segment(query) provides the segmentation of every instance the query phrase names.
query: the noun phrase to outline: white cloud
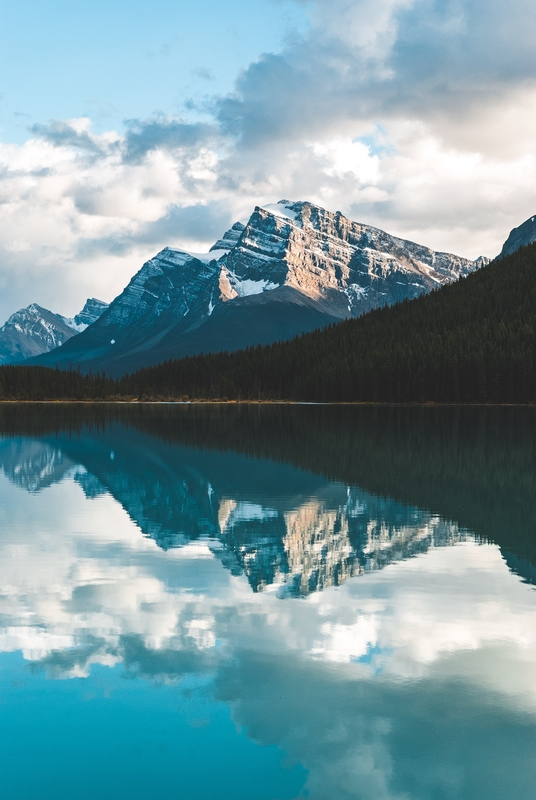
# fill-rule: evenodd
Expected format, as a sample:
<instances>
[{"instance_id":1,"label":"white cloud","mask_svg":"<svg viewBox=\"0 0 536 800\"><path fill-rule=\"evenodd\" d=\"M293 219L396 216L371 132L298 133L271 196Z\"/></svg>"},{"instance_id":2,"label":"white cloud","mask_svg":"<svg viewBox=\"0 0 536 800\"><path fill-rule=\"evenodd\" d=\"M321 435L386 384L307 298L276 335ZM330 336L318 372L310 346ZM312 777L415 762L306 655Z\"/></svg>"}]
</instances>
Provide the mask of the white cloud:
<instances>
[{"instance_id":1,"label":"white cloud","mask_svg":"<svg viewBox=\"0 0 536 800\"><path fill-rule=\"evenodd\" d=\"M163 241L153 241L152 226L164 224L175 209L206 207L206 192L216 195L214 167L219 157L208 147L178 148L172 153L165 149L152 149L139 162L124 159L125 141L113 133L101 137L92 135L87 120L75 120L61 126L62 137L67 129L71 138L65 143L38 136L21 145L0 145L0 200L3 212L0 221L1 280L3 289L0 313L6 316L22 304L34 301L58 311L72 313L81 306L88 294L110 299L119 292L142 263L169 240L174 245L184 236L185 244L197 245L206 235L216 238L228 218L223 217L221 225L211 231L210 223L201 236L192 220L185 226L176 225L176 233L168 232ZM84 144L94 145L80 149L76 140L81 131L85 136ZM59 126L53 126L54 137Z\"/></svg>"},{"instance_id":2,"label":"white cloud","mask_svg":"<svg viewBox=\"0 0 536 800\"><path fill-rule=\"evenodd\" d=\"M327 175L331 177L343 178L350 173L353 180L360 184L375 184L379 179L379 170L380 160L378 156L370 154L370 148L361 141L354 141L347 138L339 138L323 142L313 143L312 148L314 154L319 160L319 168ZM323 168L322 163L326 164Z\"/></svg>"}]
</instances>

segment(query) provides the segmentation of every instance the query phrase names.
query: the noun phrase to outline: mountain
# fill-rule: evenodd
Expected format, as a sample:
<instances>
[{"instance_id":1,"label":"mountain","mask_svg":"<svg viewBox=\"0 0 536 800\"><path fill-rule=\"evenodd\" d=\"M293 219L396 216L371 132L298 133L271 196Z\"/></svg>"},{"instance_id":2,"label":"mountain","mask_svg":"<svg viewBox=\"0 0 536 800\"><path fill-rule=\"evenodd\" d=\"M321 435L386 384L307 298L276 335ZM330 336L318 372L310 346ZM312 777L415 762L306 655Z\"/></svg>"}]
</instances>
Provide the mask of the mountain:
<instances>
[{"instance_id":1,"label":"mountain","mask_svg":"<svg viewBox=\"0 0 536 800\"><path fill-rule=\"evenodd\" d=\"M285 400L316 402L355 402L532 403L536 402L536 242L493 262L462 280L407 302L375 310L357 319L345 320L327 329L308 333L292 341L233 353L207 354L150 367L126 377L108 390L112 394L140 397L174 397Z\"/></svg>"},{"instance_id":2,"label":"mountain","mask_svg":"<svg viewBox=\"0 0 536 800\"><path fill-rule=\"evenodd\" d=\"M24 360L50 351L61 346L76 334L84 330L99 318L108 305L97 299L93 298L87 300L81 312L71 319L52 312L34 303L14 313L0 329L0 364L9 364L18 363Z\"/></svg>"},{"instance_id":3,"label":"mountain","mask_svg":"<svg viewBox=\"0 0 536 800\"><path fill-rule=\"evenodd\" d=\"M521 225L511 231L502 248L499 258L502 258L515 252L520 248L536 241L536 216L532 216Z\"/></svg>"},{"instance_id":4,"label":"mountain","mask_svg":"<svg viewBox=\"0 0 536 800\"><path fill-rule=\"evenodd\" d=\"M10 316L6 323L0 329L0 363L5 364L20 362L27 358L47 352L60 346L76 333L62 316L56 314L36 304L32 304L25 308L21 309Z\"/></svg>"},{"instance_id":5,"label":"mountain","mask_svg":"<svg viewBox=\"0 0 536 800\"><path fill-rule=\"evenodd\" d=\"M358 317L369 310L419 296L470 273L487 263L485 257L472 261L396 238L378 229L350 221L339 212L332 213L310 203L282 201L272 206L256 207L246 226L236 223L205 255L166 248L146 263L94 325L66 346L33 362L45 365L79 363L84 371L104 369L115 375L164 360L204 352L228 351L284 339L351 317Z\"/></svg>"},{"instance_id":6,"label":"mountain","mask_svg":"<svg viewBox=\"0 0 536 800\"><path fill-rule=\"evenodd\" d=\"M357 319L346 319L325 329L310 332L289 341L231 352L208 353L147 367L118 380L94 373L89 375L29 365L0 367L0 397L4 399L174 399L181 398L318 402L427 403L536 403L536 242L495 261L461 280L409 301L371 311Z\"/></svg>"}]
</instances>

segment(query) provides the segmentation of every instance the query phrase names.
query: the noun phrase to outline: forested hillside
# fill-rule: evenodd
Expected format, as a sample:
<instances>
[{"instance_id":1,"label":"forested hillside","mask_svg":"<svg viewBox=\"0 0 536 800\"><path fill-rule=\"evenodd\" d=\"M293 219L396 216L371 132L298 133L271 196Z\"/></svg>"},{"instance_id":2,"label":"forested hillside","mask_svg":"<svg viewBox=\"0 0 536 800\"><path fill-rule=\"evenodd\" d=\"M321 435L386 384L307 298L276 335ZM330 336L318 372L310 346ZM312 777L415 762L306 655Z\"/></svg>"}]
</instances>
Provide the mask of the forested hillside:
<instances>
[{"instance_id":1,"label":"forested hillside","mask_svg":"<svg viewBox=\"0 0 536 800\"><path fill-rule=\"evenodd\" d=\"M523 403L536 401L536 243L430 294L378 310L286 342L234 352L191 357L148 368L117 381L100 376L82 376L77 373L27 367L0 368L0 396L9 399L136 397L140 399L181 398L273 399L330 402L404 402Z\"/></svg>"}]
</instances>

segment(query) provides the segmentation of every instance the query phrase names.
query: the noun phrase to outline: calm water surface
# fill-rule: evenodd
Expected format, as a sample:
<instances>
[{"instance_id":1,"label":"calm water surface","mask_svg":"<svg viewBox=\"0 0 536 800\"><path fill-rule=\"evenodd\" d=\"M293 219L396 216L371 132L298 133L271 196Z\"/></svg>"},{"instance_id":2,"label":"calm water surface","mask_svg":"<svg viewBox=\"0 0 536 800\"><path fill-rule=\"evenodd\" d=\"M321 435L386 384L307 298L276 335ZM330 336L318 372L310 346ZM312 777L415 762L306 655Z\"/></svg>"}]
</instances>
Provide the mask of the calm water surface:
<instances>
[{"instance_id":1,"label":"calm water surface","mask_svg":"<svg viewBox=\"0 0 536 800\"><path fill-rule=\"evenodd\" d=\"M304 798L315 800L534 800L536 780L536 419L532 409L449 409L179 406L17 406L0 405L0 790L2 798L145 800L159 795L184 800L278 800Z\"/></svg>"}]
</instances>

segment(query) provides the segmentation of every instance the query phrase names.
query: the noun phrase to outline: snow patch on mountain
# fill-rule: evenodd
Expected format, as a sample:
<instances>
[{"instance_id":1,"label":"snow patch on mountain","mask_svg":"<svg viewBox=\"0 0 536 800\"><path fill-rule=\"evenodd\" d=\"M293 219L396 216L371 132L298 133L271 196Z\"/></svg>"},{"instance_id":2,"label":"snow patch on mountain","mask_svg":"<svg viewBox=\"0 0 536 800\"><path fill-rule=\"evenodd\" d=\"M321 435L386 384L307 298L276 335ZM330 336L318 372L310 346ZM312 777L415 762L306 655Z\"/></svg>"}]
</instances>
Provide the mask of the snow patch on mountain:
<instances>
[{"instance_id":1,"label":"snow patch on mountain","mask_svg":"<svg viewBox=\"0 0 536 800\"><path fill-rule=\"evenodd\" d=\"M259 281L251 280L236 280L234 287L239 297L244 297L263 293L261 292L273 290L278 287L278 284L265 280L257 280Z\"/></svg>"},{"instance_id":2,"label":"snow patch on mountain","mask_svg":"<svg viewBox=\"0 0 536 800\"><path fill-rule=\"evenodd\" d=\"M299 215L301 203L293 203L286 200L282 200L277 203L261 206L261 208L269 212L275 216L284 218L292 221L299 227L301 227L301 220Z\"/></svg>"},{"instance_id":3,"label":"snow patch on mountain","mask_svg":"<svg viewBox=\"0 0 536 800\"><path fill-rule=\"evenodd\" d=\"M278 288L279 284L272 282L267 279L263 279L255 280L246 278L242 279L234 273L229 270L224 268L227 279L231 288L232 297L245 297L260 294L265 291L269 291Z\"/></svg>"}]
</instances>

